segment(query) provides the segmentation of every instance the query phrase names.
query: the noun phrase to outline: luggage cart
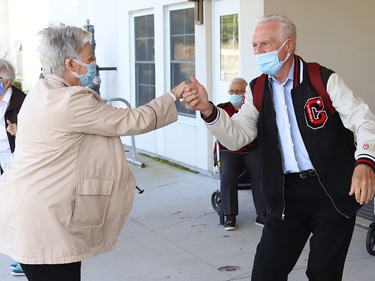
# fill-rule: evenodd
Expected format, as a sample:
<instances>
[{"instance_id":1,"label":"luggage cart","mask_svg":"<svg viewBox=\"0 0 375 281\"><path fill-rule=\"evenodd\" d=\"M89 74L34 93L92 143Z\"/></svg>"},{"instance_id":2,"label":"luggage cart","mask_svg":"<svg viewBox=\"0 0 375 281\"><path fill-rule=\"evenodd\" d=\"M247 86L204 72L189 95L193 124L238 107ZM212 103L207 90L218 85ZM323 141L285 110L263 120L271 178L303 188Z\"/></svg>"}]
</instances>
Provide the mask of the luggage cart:
<instances>
[{"instance_id":1,"label":"luggage cart","mask_svg":"<svg viewBox=\"0 0 375 281\"><path fill-rule=\"evenodd\" d=\"M218 213L219 217L219 221L221 225L224 225L224 213L223 208L221 204L220 190L218 189L212 193L211 198L211 203L214 210ZM238 177L237 188L239 190L249 190L251 189L251 185L248 179L249 178L247 173L245 169L240 173ZM219 142L217 141L215 142L216 148L216 158L214 154L214 174L218 175L219 181L219 186L220 184L220 170L221 166L220 155Z\"/></svg>"},{"instance_id":2,"label":"luggage cart","mask_svg":"<svg viewBox=\"0 0 375 281\"><path fill-rule=\"evenodd\" d=\"M375 200L374 203L374 216L373 221L369 226L369 228L366 239L366 246L367 250L370 255L375 256Z\"/></svg>"}]
</instances>

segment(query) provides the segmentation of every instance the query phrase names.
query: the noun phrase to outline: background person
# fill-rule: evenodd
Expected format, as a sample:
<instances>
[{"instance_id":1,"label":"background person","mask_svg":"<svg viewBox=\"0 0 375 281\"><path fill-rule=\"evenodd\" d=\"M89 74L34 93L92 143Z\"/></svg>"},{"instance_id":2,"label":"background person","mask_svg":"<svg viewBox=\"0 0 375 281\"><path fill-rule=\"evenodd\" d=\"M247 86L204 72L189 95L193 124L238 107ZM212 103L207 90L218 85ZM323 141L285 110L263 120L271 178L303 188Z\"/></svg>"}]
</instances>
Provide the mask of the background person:
<instances>
[{"instance_id":1,"label":"background person","mask_svg":"<svg viewBox=\"0 0 375 281\"><path fill-rule=\"evenodd\" d=\"M81 261L107 251L112 250L127 218L132 206L135 190L135 179L128 167L120 137L148 132L167 125L177 120L177 112L175 101L181 97L185 82L147 104L134 109L116 108L105 103L96 92L86 87L93 79L97 67L90 44L91 34L80 28L62 25L50 26L40 31L40 56L46 79L40 79L26 97L18 117L18 126L15 152L4 173L0 185L0 252L20 261L27 278L34 281L54 280L75 281L80 280Z\"/></svg>"},{"instance_id":2,"label":"background person","mask_svg":"<svg viewBox=\"0 0 375 281\"><path fill-rule=\"evenodd\" d=\"M332 113L328 111L320 96L312 87L307 70L307 64L298 56L294 54L296 43L296 29L293 23L283 16L274 15L262 19L258 23L253 36L253 48L258 68L268 76L264 90L261 108L257 110L251 97L247 97L240 111L231 118L220 109L209 102L207 93L203 86L193 77L191 90L183 93L184 98L192 110L200 110L209 130L227 147L234 150L239 148L258 137L261 157L261 177L263 192L267 205L270 210L255 257L252 273L252 281L287 280L305 245L311 234L309 259L306 273L310 281L326 280L335 281L341 280L346 257L354 227L357 210L375 196L375 118L365 103L354 95L341 79L339 75L324 67L319 68L329 96L336 111ZM251 84L252 91L255 84L255 79Z\"/></svg>"},{"instance_id":3,"label":"background person","mask_svg":"<svg viewBox=\"0 0 375 281\"><path fill-rule=\"evenodd\" d=\"M248 179L251 184L251 188L253 196L253 200L255 208L257 214L256 223L260 225L264 225L266 220L266 206L261 194L259 176L259 155L257 145L252 143L249 144L236 151L231 151L220 143L219 143L221 167L220 168L220 197L225 219L224 226L225 230L232 230L236 229L236 217L238 214L238 177L244 168L247 173ZM247 82L241 78L234 78L231 83L228 91L229 95L229 102L218 104L217 106L224 109L228 113L229 117L238 112L242 105L245 93L246 93Z\"/></svg>"},{"instance_id":4,"label":"background person","mask_svg":"<svg viewBox=\"0 0 375 281\"><path fill-rule=\"evenodd\" d=\"M0 57L0 127L3 129L0 129L0 172L3 173L15 148L15 137L17 129L17 117L25 97L25 93L13 85L16 75L14 66L8 61ZM22 276L24 274L20 263L15 262L10 265L12 275Z\"/></svg>"}]
</instances>

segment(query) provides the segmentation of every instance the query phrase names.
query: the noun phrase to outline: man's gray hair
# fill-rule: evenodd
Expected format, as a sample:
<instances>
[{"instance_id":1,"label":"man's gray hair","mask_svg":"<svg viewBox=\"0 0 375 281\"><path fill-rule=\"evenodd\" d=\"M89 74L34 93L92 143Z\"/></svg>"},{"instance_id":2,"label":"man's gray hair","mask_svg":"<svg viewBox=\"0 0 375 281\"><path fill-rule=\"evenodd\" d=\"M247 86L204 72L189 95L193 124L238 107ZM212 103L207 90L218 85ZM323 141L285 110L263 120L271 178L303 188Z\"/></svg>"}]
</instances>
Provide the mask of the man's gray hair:
<instances>
[{"instance_id":1,"label":"man's gray hair","mask_svg":"<svg viewBox=\"0 0 375 281\"><path fill-rule=\"evenodd\" d=\"M38 50L43 70L44 76L48 74L54 74L58 76L63 77L65 73L65 59L70 58L79 59L79 54L83 49L86 43L90 42L91 38L91 33L81 28L61 24L59 25L50 25L49 27L45 28L38 32L40 39Z\"/></svg>"},{"instance_id":2,"label":"man's gray hair","mask_svg":"<svg viewBox=\"0 0 375 281\"><path fill-rule=\"evenodd\" d=\"M234 82L239 82L243 84L244 86L244 88L246 88L248 84L246 80L242 78L238 77L239 78L235 78L231 81Z\"/></svg>"},{"instance_id":3,"label":"man's gray hair","mask_svg":"<svg viewBox=\"0 0 375 281\"><path fill-rule=\"evenodd\" d=\"M262 23L278 22L280 25L281 36L280 41L284 41L289 38L294 38L296 41L297 37L296 27L286 16L280 15L270 15L261 18L257 21L257 25L264 24Z\"/></svg>"},{"instance_id":4,"label":"man's gray hair","mask_svg":"<svg viewBox=\"0 0 375 281\"><path fill-rule=\"evenodd\" d=\"M5 80L10 80L13 85L14 82L16 77L15 70L15 69L12 63L5 59L1 58L0 61L0 78L4 79Z\"/></svg>"}]
</instances>

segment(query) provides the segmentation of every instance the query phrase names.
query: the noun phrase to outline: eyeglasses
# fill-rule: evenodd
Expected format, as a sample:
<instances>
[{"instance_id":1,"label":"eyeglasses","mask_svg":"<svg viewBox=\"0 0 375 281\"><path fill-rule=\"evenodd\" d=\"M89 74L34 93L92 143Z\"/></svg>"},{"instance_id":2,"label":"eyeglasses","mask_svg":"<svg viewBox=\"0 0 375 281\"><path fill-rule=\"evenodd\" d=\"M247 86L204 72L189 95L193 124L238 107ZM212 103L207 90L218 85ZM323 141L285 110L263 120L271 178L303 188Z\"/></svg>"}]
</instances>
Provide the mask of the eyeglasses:
<instances>
[{"instance_id":1,"label":"eyeglasses","mask_svg":"<svg viewBox=\"0 0 375 281\"><path fill-rule=\"evenodd\" d=\"M243 95L245 92L246 94L246 91L240 90L228 90L229 95L230 94Z\"/></svg>"}]
</instances>

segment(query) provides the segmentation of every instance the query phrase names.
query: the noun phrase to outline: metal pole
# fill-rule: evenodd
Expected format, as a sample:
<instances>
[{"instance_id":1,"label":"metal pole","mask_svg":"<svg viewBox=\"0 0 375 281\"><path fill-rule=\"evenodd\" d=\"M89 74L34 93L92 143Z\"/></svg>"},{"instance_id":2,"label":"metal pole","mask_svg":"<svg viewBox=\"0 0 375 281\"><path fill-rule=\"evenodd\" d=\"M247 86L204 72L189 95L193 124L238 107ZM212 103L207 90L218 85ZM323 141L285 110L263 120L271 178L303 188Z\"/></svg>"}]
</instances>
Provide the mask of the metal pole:
<instances>
[{"instance_id":1,"label":"metal pole","mask_svg":"<svg viewBox=\"0 0 375 281\"><path fill-rule=\"evenodd\" d=\"M137 160L137 153L135 143L135 138L132 134L131 139L133 154L133 158L126 158L127 160L128 161L134 164L138 165L142 168L146 167L145 166L145 164ZM126 100L122 98L116 98L116 97L114 98L104 99L105 102L107 102L111 103L115 101L117 101L125 103L128 108L132 108L131 107L130 103Z\"/></svg>"}]
</instances>

